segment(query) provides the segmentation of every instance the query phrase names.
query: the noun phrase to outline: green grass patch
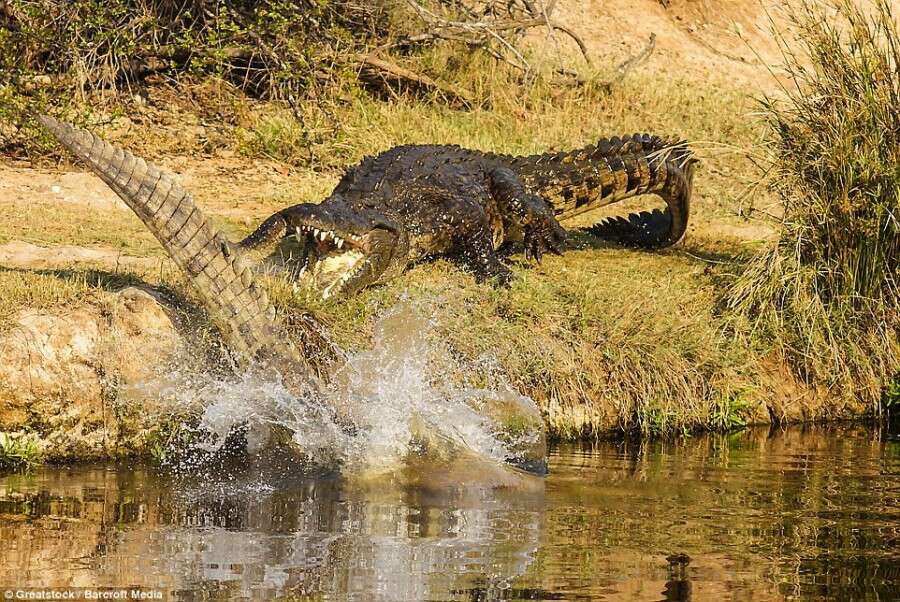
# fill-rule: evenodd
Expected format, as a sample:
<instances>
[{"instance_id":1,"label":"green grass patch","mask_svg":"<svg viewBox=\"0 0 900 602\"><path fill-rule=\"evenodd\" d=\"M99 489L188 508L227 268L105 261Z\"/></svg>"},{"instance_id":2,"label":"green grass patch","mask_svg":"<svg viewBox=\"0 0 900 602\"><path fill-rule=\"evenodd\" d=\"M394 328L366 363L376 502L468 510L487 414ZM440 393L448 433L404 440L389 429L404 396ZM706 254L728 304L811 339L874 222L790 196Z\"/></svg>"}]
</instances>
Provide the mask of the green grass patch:
<instances>
[{"instance_id":1,"label":"green grass patch","mask_svg":"<svg viewBox=\"0 0 900 602\"><path fill-rule=\"evenodd\" d=\"M893 379L885 388L882 397L882 406L887 414L896 414L900 408L900 373L893 378Z\"/></svg>"},{"instance_id":2,"label":"green grass patch","mask_svg":"<svg viewBox=\"0 0 900 602\"><path fill-rule=\"evenodd\" d=\"M30 434L16 433L7 433L0 431L0 470L29 471L41 463L42 452L36 438Z\"/></svg>"}]
</instances>

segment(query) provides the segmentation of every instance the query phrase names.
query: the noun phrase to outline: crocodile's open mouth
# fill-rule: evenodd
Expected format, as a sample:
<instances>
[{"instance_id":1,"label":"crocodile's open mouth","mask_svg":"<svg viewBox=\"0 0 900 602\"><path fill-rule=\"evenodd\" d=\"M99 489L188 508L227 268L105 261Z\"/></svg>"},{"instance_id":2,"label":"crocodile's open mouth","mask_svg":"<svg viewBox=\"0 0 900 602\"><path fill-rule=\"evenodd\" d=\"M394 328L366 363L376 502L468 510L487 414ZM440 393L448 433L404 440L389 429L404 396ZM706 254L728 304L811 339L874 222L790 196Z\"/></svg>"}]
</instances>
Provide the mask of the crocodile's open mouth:
<instances>
[{"instance_id":1,"label":"crocodile's open mouth","mask_svg":"<svg viewBox=\"0 0 900 602\"><path fill-rule=\"evenodd\" d=\"M313 226L302 226L295 229L294 237L300 248L300 268L296 275L301 284L319 292L324 300L342 292L347 285L362 272L367 254L365 250L366 237L352 234L320 229Z\"/></svg>"}]
</instances>

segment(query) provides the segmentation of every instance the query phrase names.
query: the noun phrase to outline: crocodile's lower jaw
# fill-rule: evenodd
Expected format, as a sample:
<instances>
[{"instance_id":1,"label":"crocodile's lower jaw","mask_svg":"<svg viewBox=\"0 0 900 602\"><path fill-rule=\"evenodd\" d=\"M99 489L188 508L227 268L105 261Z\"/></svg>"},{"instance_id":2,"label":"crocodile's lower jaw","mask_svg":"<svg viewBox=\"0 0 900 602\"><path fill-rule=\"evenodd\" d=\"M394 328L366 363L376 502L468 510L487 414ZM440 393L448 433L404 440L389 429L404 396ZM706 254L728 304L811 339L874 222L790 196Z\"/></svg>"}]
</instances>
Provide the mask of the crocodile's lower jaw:
<instances>
[{"instance_id":1,"label":"crocodile's lower jaw","mask_svg":"<svg viewBox=\"0 0 900 602\"><path fill-rule=\"evenodd\" d=\"M322 299L327 299L340 292L344 284L357 274L363 263L365 256L361 251L354 249L342 251L335 249L319 259L312 265L304 269L300 276L300 283L304 286L320 292Z\"/></svg>"}]
</instances>

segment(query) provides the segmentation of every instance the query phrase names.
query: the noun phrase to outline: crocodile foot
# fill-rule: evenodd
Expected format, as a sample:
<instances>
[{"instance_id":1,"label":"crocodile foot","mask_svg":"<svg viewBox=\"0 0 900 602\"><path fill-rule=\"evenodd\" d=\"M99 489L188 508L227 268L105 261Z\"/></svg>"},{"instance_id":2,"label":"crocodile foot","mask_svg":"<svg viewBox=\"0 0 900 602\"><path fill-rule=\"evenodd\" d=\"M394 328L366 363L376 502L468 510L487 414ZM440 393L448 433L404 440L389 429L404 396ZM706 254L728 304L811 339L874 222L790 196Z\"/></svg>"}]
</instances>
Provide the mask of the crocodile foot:
<instances>
[{"instance_id":1,"label":"crocodile foot","mask_svg":"<svg viewBox=\"0 0 900 602\"><path fill-rule=\"evenodd\" d=\"M567 233L559 224L553 215L549 210L533 216L531 222L524 226L524 250L526 258L540 263L544 253L549 252L561 256L567 247Z\"/></svg>"}]
</instances>

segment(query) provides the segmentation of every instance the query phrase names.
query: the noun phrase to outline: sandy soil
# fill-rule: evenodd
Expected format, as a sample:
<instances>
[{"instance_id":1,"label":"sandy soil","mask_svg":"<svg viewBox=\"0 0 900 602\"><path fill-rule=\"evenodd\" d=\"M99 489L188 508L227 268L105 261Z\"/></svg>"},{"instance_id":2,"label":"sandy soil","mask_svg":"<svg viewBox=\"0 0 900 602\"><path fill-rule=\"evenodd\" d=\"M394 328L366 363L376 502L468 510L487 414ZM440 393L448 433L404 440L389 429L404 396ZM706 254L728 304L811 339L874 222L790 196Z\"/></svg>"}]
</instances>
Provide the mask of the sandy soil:
<instances>
[{"instance_id":1,"label":"sandy soil","mask_svg":"<svg viewBox=\"0 0 900 602\"><path fill-rule=\"evenodd\" d=\"M617 65L641 52L646 46L652 33L657 37L653 55L639 68L655 73L722 82L739 87L765 91L777 90L778 83L772 72L780 61L780 54L772 34L772 22L778 23L783 20L782 3L770 0L664 0L585 0L558 2L557 19L581 36L589 55L598 67ZM577 53L574 45L559 33L556 37L567 56Z\"/></svg>"},{"instance_id":2,"label":"sandy soil","mask_svg":"<svg viewBox=\"0 0 900 602\"><path fill-rule=\"evenodd\" d=\"M113 268L117 266L139 267L145 269L157 267L161 261L168 261L161 258L148 258L125 255L114 249L77 246L73 245L61 245L50 247L37 245L22 241L14 241L0 245L0 266L17 268L38 269L54 268L66 264L87 264L104 266Z\"/></svg>"}]
</instances>

